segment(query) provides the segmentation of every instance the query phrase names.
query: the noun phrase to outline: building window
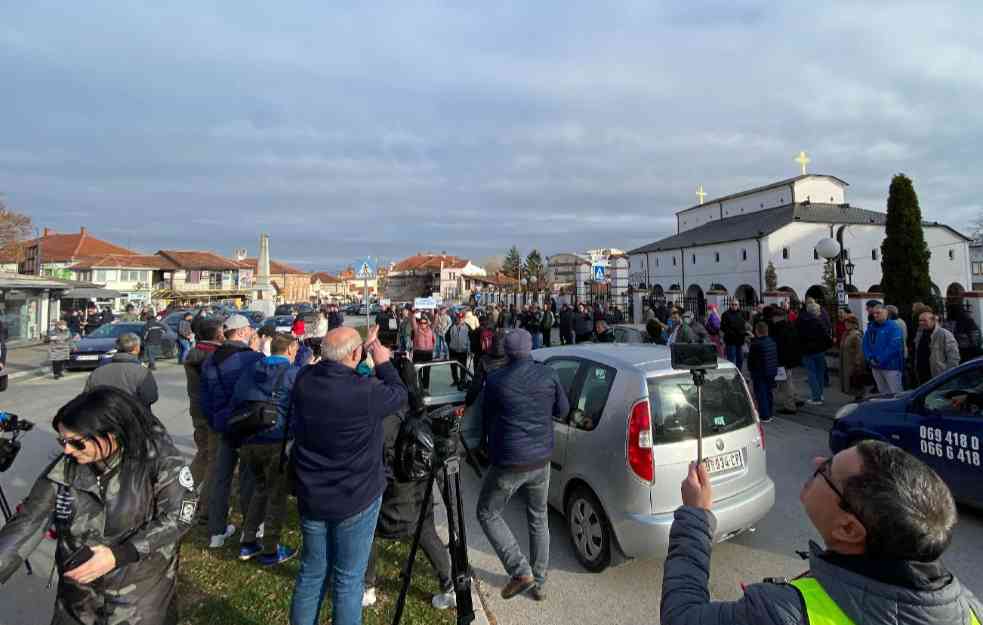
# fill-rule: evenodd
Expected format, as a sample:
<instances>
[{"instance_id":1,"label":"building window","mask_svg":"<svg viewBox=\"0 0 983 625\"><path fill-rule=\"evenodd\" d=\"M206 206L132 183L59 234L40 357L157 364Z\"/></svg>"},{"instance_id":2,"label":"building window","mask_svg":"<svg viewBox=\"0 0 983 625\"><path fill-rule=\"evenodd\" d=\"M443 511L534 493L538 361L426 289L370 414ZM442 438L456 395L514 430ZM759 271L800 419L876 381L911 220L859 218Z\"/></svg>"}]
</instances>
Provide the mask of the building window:
<instances>
[{"instance_id":1,"label":"building window","mask_svg":"<svg viewBox=\"0 0 983 625\"><path fill-rule=\"evenodd\" d=\"M660 267L660 265L661 257L656 256L656 267Z\"/></svg>"},{"instance_id":2,"label":"building window","mask_svg":"<svg viewBox=\"0 0 983 625\"><path fill-rule=\"evenodd\" d=\"M955 258L955 254L954 250L950 249L949 251L948 249L948 254L949 260L954 260Z\"/></svg>"},{"instance_id":3,"label":"building window","mask_svg":"<svg viewBox=\"0 0 983 625\"><path fill-rule=\"evenodd\" d=\"M188 271L186 275L186 283L192 284L196 284L200 282L202 276L202 272L198 271Z\"/></svg>"},{"instance_id":4,"label":"building window","mask_svg":"<svg viewBox=\"0 0 983 625\"><path fill-rule=\"evenodd\" d=\"M691 264L694 265L696 264L696 258L695 254L692 254L691 257Z\"/></svg>"},{"instance_id":5,"label":"building window","mask_svg":"<svg viewBox=\"0 0 983 625\"><path fill-rule=\"evenodd\" d=\"M748 257L747 249L745 247L741 252L741 259L742 261L746 261Z\"/></svg>"},{"instance_id":6,"label":"building window","mask_svg":"<svg viewBox=\"0 0 983 625\"><path fill-rule=\"evenodd\" d=\"M672 259L673 263L672 261L673 266L677 266L677 260L675 256L673 256Z\"/></svg>"},{"instance_id":7,"label":"building window","mask_svg":"<svg viewBox=\"0 0 983 625\"><path fill-rule=\"evenodd\" d=\"M817 250L815 248L813 251L814 260L819 260L819 255Z\"/></svg>"},{"instance_id":8,"label":"building window","mask_svg":"<svg viewBox=\"0 0 983 625\"><path fill-rule=\"evenodd\" d=\"M878 252L876 249L872 249L871 252L871 258L874 262L878 260Z\"/></svg>"},{"instance_id":9,"label":"building window","mask_svg":"<svg viewBox=\"0 0 983 625\"><path fill-rule=\"evenodd\" d=\"M715 262L718 263L720 262L720 256L719 252L715 252Z\"/></svg>"},{"instance_id":10,"label":"building window","mask_svg":"<svg viewBox=\"0 0 983 625\"><path fill-rule=\"evenodd\" d=\"M972 273L977 274L983 274L983 262L973 262L972 265Z\"/></svg>"}]
</instances>

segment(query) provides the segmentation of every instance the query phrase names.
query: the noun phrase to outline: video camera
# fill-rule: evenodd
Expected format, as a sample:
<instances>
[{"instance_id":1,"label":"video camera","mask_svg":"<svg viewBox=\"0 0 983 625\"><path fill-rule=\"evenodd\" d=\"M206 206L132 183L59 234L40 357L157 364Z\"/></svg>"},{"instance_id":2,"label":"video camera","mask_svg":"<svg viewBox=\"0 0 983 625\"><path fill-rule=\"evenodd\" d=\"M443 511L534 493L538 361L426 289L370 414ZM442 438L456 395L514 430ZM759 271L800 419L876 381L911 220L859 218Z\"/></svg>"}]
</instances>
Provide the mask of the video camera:
<instances>
[{"instance_id":1,"label":"video camera","mask_svg":"<svg viewBox=\"0 0 983 625\"><path fill-rule=\"evenodd\" d=\"M11 433L14 435L10 438L0 438L0 472L4 472L11 467L21 448L21 443L17 440L21 433L29 431L35 427L33 423L25 419L20 419L17 415L0 411L0 433Z\"/></svg>"}]
</instances>

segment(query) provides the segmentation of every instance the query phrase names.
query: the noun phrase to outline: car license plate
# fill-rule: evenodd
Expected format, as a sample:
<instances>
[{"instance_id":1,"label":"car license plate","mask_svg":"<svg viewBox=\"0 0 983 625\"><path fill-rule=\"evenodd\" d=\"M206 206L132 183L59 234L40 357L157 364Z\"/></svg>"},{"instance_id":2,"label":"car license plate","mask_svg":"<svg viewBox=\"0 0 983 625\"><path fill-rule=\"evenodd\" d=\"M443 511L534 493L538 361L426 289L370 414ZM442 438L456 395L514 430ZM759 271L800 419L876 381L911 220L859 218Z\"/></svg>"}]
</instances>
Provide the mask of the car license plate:
<instances>
[{"instance_id":1,"label":"car license plate","mask_svg":"<svg viewBox=\"0 0 983 625\"><path fill-rule=\"evenodd\" d=\"M84 360L88 361L97 360L101 357L98 355L79 355L74 358L77 360Z\"/></svg>"},{"instance_id":2,"label":"car license plate","mask_svg":"<svg viewBox=\"0 0 983 625\"><path fill-rule=\"evenodd\" d=\"M740 451L734 451L728 453L705 458L703 461L708 473L712 475L737 469L743 468L744 464L743 455Z\"/></svg>"}]
</instances>

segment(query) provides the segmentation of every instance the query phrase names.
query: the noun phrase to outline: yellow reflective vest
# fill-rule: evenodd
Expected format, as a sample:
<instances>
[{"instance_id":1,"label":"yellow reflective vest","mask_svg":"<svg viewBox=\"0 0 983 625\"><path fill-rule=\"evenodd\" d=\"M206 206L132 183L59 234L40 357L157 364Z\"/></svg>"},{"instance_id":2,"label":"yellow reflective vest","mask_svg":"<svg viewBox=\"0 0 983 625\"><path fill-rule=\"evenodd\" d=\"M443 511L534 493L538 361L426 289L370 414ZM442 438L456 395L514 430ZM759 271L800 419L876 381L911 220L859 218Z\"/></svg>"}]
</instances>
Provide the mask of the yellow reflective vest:
<instances>
[{"instance_id":1,"label":"yellow reflective vest","mask_svg":"<svg viewBox=\"0 0 983 625\"><path fill-rule=\"evenodd\" d=\"M833 600L818 581L814 578L805 577L790 582L800 593L804 601L809 625L856 625ZM970 611L967 625L982 625L974 613Z\"/></svg>"}]
</instances>

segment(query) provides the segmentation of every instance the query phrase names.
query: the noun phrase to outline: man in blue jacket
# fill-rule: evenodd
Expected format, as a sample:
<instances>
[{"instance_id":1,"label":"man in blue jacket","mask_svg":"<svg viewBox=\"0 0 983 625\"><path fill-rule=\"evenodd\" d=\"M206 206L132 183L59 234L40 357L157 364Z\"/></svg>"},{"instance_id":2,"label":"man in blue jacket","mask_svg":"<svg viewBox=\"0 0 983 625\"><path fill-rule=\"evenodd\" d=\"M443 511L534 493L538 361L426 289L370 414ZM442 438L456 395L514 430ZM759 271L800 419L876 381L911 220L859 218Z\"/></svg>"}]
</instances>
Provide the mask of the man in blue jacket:
<instances>
[{"instance_id":1,"label":"man in blue jacket","mask_svg":"<svg viewBox=\"0 0 983 625\"><path fill-rule=\"evenodd\" d=\"M566 417L569 411L569 402L556 371L531 359L532 337L527 331L519 329L508 333L503 341L510 364L487 374L482 412L488 443L491 466L485 476L477 506L477 515L485 533L510 577L501 594L506 600L529 590L536 601L545 599L545 585L549 551L547 504L551 458L554 444L553 417ZM511 497L521 492L527 501L527 514L530 531L530 555L528 561L502 515Z\"/></svg>"},{"instance_id":2,"label":"man in blue jacket","mask_svg":"<svg viewBox=\"0 0 983 625\"><path fill-rule=\"evenodd\" d=\"M290 396L300 367L294 364L300 344L299 339L288 333L278 333L271 341L271 355L261 360L239 378L234 391L234 403L240 406L249 402L276 402L277 422L272 428L244 440L240 452L241 465L248 468L255 477L255 486L248 510L244 510L243 535L239 558L245 561L257 556L261 565L272 566L293 558L297 551L279 544L280 530L287 511L287 479L279 461L286 432ZM258 541L257 532L261 522L265 528L264 549Z\"/></svg>"},{"instance_id":3,"label":"man in blue jacket","mask_svg":"<svg viewBox=\"0 0 983 625\"><path fill-rule=\"evenodd\" d=\"M224 547L225 540L235 532L235 526L227 525L231 484L239 458L237 441L226 436L228 419L234 406L234 390L240 376L263 358L263 354L252 349L250 344L255 334L245 316L234 314L223 323L225 342L201 365L200 398L202 412L208 420L209 428L220 436L217 455L208 479L211 484L208 515L211 549ZM240 473L240 504L242 510L248 510L254 483L254 475L246 467Z\"/></svg>"},{"instance_id":4,"label":"man in blue jacket","mask_svg":"<svg viewBox=\"0 0 983 625\"><path fill-rule=\"evenodd\" d=\"M405 407L408 397L407 390L391 360L391 352L378 341L378 325L369 330L365 344L353 328L341 327L327 332L322 344L322 361L305 370L295 383L291 412L291 430L294 435L293 462L303 539L301 563L292 601L291 625L313 625L318 622L328 571L332 571L332 624L345 625L361 624L363 582L386 481L383 458L385 417ZM366 351L375 365L375 377L364 377L355 371Z\"/></svg>"},{"instance_id":5,"label":"man in blue jacket","mask_svg":"<svg viewBox=\"0 0 983 625\"><path fill-rule=\"evenodd\" d=\"M888 311L878 303L873 309L873 321L869 324L864 336L863 343L864 356L869 364L879 393L894 394L903 391L902 372L904 368L904 342L900 327L888 318Z\"/></svg>"}]
</instances>

